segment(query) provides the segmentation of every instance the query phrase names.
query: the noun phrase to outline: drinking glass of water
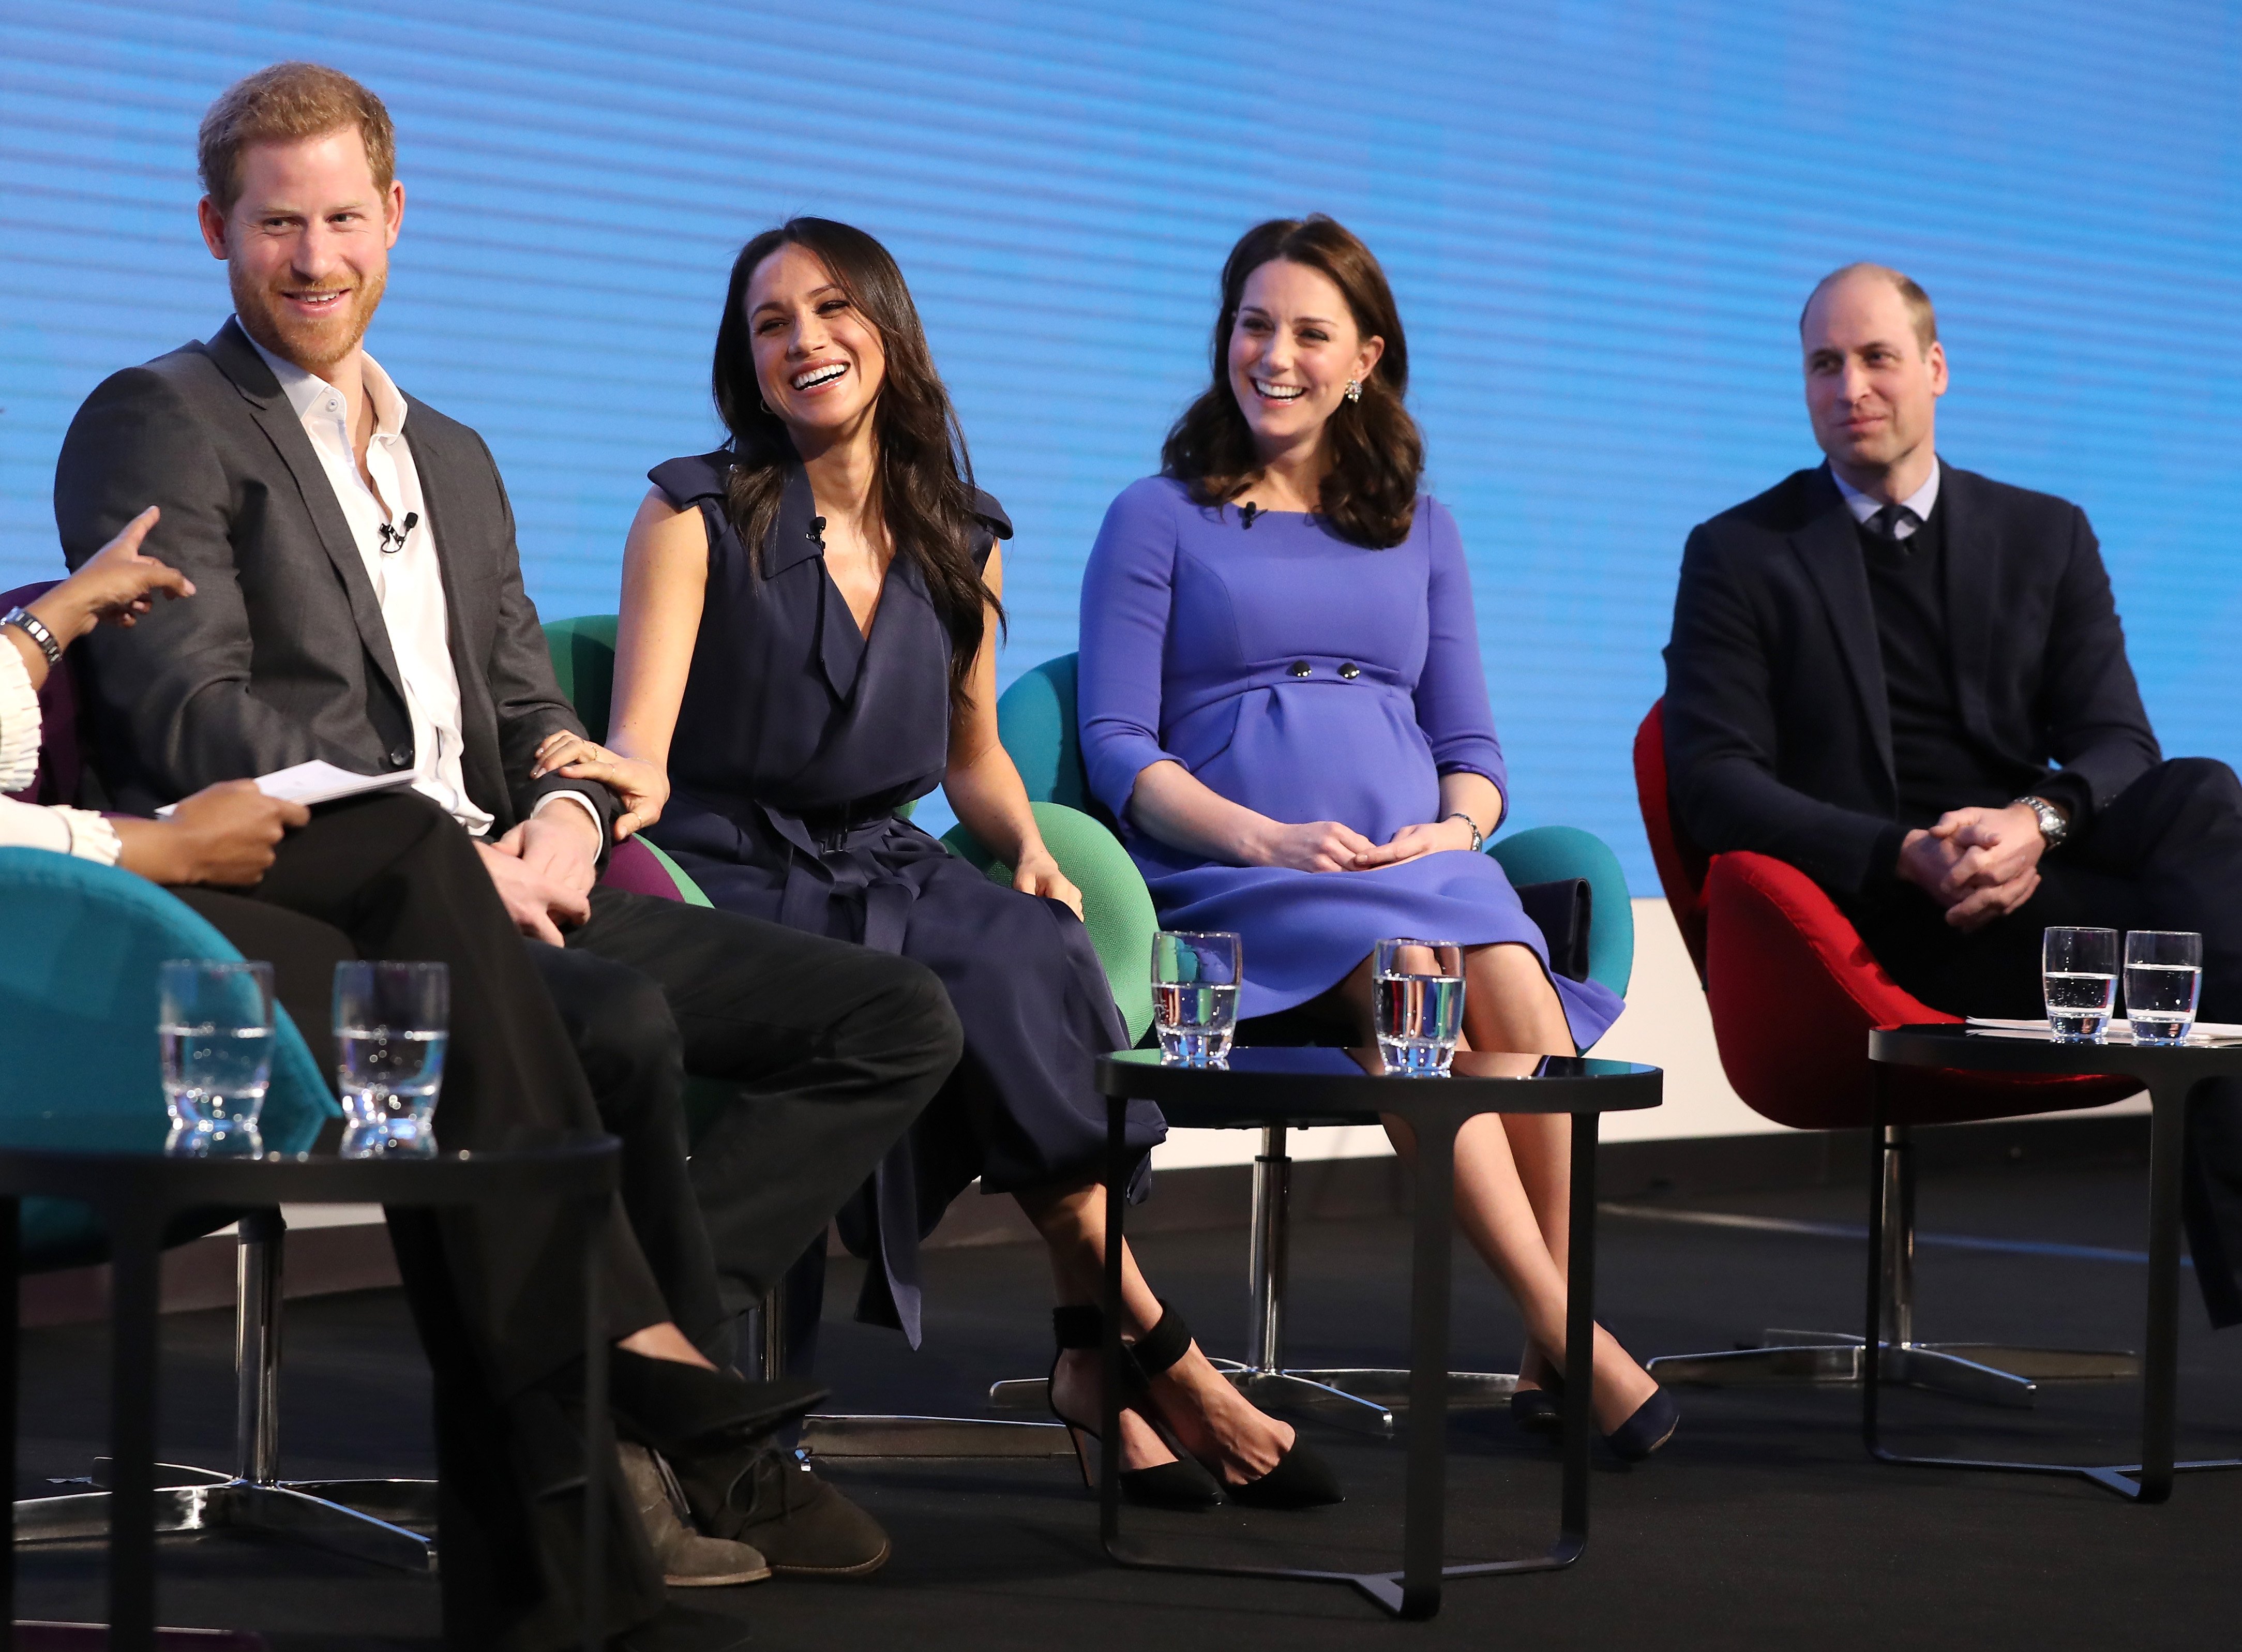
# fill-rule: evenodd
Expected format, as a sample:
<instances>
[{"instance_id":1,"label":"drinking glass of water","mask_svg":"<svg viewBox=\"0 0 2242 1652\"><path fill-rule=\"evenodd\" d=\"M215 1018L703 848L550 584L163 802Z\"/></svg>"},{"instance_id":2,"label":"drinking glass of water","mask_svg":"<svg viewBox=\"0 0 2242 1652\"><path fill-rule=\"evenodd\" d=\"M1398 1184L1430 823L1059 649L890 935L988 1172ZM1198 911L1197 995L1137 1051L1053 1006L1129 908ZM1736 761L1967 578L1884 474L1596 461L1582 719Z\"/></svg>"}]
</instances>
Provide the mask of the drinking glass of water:
<instances>
[{"instance_id":1,"label":"drinking glass of water","mask_svg":"<svg viewBox=\"0 0 2242 1652\"><path fill-rule=\"evenodd\" d=\"M2118 955L2118 931L2108 929L2050 926L2044 932L2044 992L2052 1035L2057 1042L2103 1042L2114 1002Z\"/></svg>"},{"instance_id":2,"label":"drinking glass of water","mask_svg":"<svg viewBox=\"0 0 2242 1652\"><path fill-rule=\"evenodd\" d=\"M432 1125L441 1085L448 1030L448 970L443 963L350 961L336 965L333 992L334 1030L340 1052L339 1085L346 1124L339 1151L348 1157L429 1156L437 1152Z\"/></svg>"},{"instance_id":3,"label":"drinking glass of water","mask_svg":"<svg viewBox=\"0 0 2242 1652\"><path fill-rule=\"evenodd\" d=\"M1462 948L1456 944L1398 937L1377 943L1374 959L1375 1031L1381 1056L1389 1072L1412 1076L1446 1076L1449 1071L1460 1030L1465 990Z\"/></svg>"},{"instance_id":4,"label":"drinking glass of water","mask_svg":"<svg viewBox=\"0 0 2242 1652\"><path fill-rule=\"evenodd\" d=\"M1238 935L1226 932L1161 932L1154 937L1151 967L1157 1032L1165 1064L1201 1067L1225 1065L1233 1039L1243 950Z\"/></svg>"},{"instance_id":5,"label":"drinking glass of water","mask_svg":"<svg viewBox=\"0 0 2242 1652\"><path fill-rule=\"evenodd\" d=\"M2185 1042L2195 1017L2201 979L2201 937L2198 933L2134 930L2125 937L2125 1002L2133 1038L2139 1044L2167 1044Z\"/></svg>"},{"instance_id":6,"label":"drinking glass of water","mask_svg":"<svg viewBox=\"0 0 2242 1652\"><path fill-rule=\"evenodd\" d=\"M166 1151L191 1154L259 1154L263 1149L258 1123L268 1089L274 1019L272 967L265 962L171 960L159 965L158 1035L163 1089L173 1125Z\"/></svg>"}]
</instances>

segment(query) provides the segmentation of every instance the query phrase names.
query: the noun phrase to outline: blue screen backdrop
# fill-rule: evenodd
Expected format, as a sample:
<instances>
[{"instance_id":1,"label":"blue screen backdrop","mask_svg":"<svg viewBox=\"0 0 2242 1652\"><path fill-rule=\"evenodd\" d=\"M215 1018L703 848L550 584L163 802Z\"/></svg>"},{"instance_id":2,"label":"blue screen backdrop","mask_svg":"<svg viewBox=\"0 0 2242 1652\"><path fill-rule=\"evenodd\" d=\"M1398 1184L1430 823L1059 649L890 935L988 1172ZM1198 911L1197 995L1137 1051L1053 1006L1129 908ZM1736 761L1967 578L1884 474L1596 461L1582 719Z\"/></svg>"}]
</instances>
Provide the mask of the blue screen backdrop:
<instances>
[{"instance_id":1,"label":"blue screen backdrop","mask_svg":"<svg viewBox=\"0 0 2242 1652\"><path fill-rule=\"evenodd\" d=\"M715 445L707 362L728 260L749 233L797 211L849 218L885 239L910 278L987 485L1015 515L1004 678L1073 646L1079 569L1108 500L1154 464L1165 427L1203 382L1216 273L1235 235L1261 217L1328 210L1362 234L1386 261L1409 327L1433 487L1455 510L1470 550L1484 654L1522 824L1571 821L1613 842L1641 896L1655 892L1628 768L1632 730L1656 694L1679 549L1689 525L1816 459L1799 402L1794 317L1814 278L1856 257L1908 269L1937 299L1955 372L1940 446L1953 461L2082 502L2102 536L2151 710L2168 749L2241 759L2242 650L2219 642L2242 622L2242 24L2232 4L1764 3L109 3L3 0L0 18L0 586L52 570L51 463L72 410L104 373L211 332L227 312L224 280L194 232L192 138L200 111L231 78L279 57L312 57L360 76L397 118L408 216L371 347L404 386L486 433L513 488L529 588L547 616L614 608L621 541L652 463Z\"/></svg>"}]
</instances>

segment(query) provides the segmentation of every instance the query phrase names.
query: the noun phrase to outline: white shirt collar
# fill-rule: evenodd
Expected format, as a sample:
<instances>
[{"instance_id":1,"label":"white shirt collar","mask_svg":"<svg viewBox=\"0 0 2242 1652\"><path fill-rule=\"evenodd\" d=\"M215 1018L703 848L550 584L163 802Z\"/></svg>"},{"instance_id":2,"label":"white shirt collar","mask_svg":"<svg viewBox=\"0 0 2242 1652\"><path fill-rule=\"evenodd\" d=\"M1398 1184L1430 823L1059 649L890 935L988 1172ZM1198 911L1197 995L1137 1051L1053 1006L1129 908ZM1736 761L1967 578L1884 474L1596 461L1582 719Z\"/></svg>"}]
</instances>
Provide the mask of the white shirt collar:
<instances>
[{"instance_id":1,"label":"white shirt collar","mask_svg":"<svg viewBox=\"0 0 2242 1652\"><path fill-rule=\"evenodd\" d=\"M1927 522L1938 495L1942 467L1936 458L1928 480L1912 494L1897 503L1912 514L1916 523ZM1857 523L1866 524L1883 507L1883 502L1851 486L1831 467L1829 473Z\"/></svg>"},{"instance_id":2,"label":"white shirt collar","mask_svg":"<svg viewBox=\"0 0 2242 1652\"><path fill-rule=\"evenodd\" d=\"M312 373L271 352L252 336L248 340L272 370L299 419L308 419L319 411L323 396L339 396L334 386ZM401 433L406 413L406 401L387 374L370 355L362 355L362 379L374 416L374 437L392 440ZM344 421L347 423L347 411L343 409Z\"/></svg>"}]
</instances>

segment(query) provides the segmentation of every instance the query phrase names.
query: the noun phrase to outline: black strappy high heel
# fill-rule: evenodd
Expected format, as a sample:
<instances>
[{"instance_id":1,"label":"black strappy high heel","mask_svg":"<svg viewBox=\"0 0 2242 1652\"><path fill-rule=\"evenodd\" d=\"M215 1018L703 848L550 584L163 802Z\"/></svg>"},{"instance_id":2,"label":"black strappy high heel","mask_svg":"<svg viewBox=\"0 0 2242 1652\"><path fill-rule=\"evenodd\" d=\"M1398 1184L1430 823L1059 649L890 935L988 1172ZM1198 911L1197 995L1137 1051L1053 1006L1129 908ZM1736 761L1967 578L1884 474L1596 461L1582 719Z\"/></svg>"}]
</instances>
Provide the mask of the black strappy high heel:
<instances>
[{"instance_id":1,"label":"black strappy high heel","mask_svg":"<svg viewBox=\"0 0 2242 1652\"><path fill-rule=\"evenodd\" d=\"M1215 1474L1224 1493L1234 1504L1270 1508L1297 1509L1342 1502L1344 1494L1330 1467L1301 1440L1296 1429L1294 1440L1274 1467L1262 1475L1244 1482L1232 1482ZM1181 1313L1163 1299L1161 1320L1136 1342L1131 1349L1135 1363L1145 1381L1174 1366L1192 1346L1192 1335Z\"/></svg>"},{"instance_id":2,"label":"black strappy high heel","mask_svg":"<svg viewBox=\"0 0 2242 1652\"><path fill-rule=\"evenodd\" d=\"M1201 1509L1216 1506L1221 1500L1215 1481L1199 1464L1179 1453L1175 1461L1120 1472L1118 1478L1123 1498L1134 1504L1152 1508ZM1068 1428L1085 1486L1095 1488L1091 1448L1100 1438L1094 1427L1060 1411L1056 1396L1056 1380L1060 1357L1067 1351L1100 1349L1104 1332L1101 1311L1094 1305L1055 1307L1052 1319L1057 1346L1048 1389L1051 1414ZM1122 1380L1124 1405L1142 1395L1144 1376L1134 1360L1124 1355Z\"/></svg>"}]
</instances>

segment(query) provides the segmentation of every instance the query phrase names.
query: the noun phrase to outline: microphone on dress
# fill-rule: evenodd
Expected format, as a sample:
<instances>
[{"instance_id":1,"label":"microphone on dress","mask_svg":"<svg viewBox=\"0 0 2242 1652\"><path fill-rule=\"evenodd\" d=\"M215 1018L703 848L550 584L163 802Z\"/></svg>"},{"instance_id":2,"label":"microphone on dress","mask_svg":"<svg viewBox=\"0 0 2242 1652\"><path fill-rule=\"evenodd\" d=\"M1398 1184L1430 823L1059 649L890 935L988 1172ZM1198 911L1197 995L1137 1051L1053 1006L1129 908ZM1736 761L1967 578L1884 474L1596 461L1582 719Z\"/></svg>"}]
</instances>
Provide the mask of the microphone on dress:
<instances>
[{"instance_id":1,"label":"microphone on dress","mask_svg":"<svg viewBox=\"0 0 2242 1652\"><path fill-rule=\"evenodd\" d=\"M403 548L408 536L420 520L416 512L407 512L399 527L385 523L379 527L379 551L384 554L394 554Z\"/></svg>"},{"instance_id":2,"label":"microphone on dress","mask_svg":"<svg viewBox=\"0 0 2242 1652\"><path fill-rule=\"evenodd\" d=\"M1256 503L1249 501L1241 507L1241 521L1244 527L1250 530L1256 517L1261 511Z\"/></svg>"},{"instance_id":3,"label":"microphone on dress","mask_svg":"<svg viewBox=\"0 0 2242 1652\"><path fill-rule=\"evenodd\" d=\"M826 519L822 515L814 515L811 520L809 529L806 536L817 545L820 549L823 548L823 533L826 527Z\"/></svg>"}]
</instances>

